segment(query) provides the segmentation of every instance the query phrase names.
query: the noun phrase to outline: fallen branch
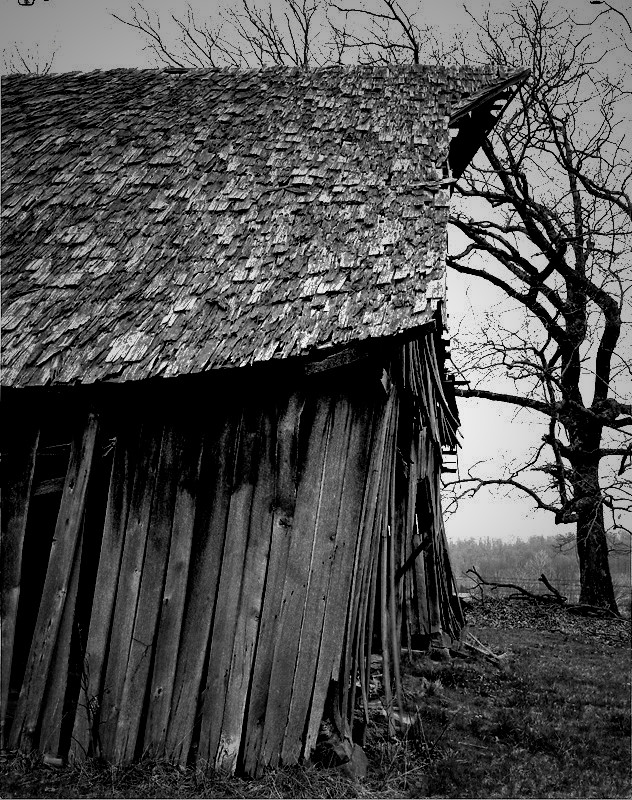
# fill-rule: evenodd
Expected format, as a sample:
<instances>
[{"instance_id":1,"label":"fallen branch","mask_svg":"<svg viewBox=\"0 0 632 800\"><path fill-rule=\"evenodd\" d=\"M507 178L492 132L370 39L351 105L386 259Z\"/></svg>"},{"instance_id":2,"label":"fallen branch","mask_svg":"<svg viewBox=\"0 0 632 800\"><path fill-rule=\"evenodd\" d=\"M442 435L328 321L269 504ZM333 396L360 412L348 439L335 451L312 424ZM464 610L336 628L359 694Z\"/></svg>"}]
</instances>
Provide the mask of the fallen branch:
<instances>
[{"instance_id":1,"label":"fallen branch","mask_svg":"<svg viewBox=\"0 0 632 800\"><path fill-rule=\"evenodd\" d=\"M493 587L491 589L504 588L514 589L520 595L539 602L549 603L553 602L565 605L567 598L552 586L543 573L538 580L549 590L549 594L538 594L530 591L516 584L491 581L485 580L473 566L464 573L474 577L479 588L481 585Z\"/></svg>"},{"instance_id":2,"label":"fallen branch","mask_svg":"<svg viewBox=\"0 0 632 800\"><path fill-rule=\"evenodd\" d=\"M506 657L506 653L496 654L488 647L482 643L469 631L464 631L460 643L461 647L469 651L477 654L481 656L497 666L499 666Z\"/></svg>"},{"instance_id":3,"label":"fallen branch","mask_svg":"<svg viewBox=\"0 0 632 800\"><path fill-rule=\"evenodd\" d=\"M562 595L555 587L553 587L544 574L543 572L538 580L538 581L542 582L547 589L555 596L557 597L560 603L567 603L567 597Z\"/></svg>"}]
</instances>

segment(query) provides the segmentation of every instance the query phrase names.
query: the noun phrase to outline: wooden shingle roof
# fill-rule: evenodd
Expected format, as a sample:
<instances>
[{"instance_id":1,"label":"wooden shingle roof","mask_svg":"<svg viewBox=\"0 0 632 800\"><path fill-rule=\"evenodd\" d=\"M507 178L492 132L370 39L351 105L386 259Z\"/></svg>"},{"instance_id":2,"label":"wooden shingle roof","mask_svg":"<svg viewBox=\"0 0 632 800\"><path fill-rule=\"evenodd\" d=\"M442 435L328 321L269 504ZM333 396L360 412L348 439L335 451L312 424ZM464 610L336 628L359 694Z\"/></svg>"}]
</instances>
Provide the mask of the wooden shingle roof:
<instances>
[{"instance_id":1,"label":"wooden shingle roof","mask_svg":"<svg viewBox=\"0 0 632 800\"><path fill-rule=\"evenodd\" d=\"M41 76L11 76L3 79L3 384L19 386L170 376L310 354L315 349L391 335L426 323L443 294L449 192L446 180L450 121L519 79L519 73L501 73L495 68L369 67L332 67L307 73L286 67L255 71L202 70L121 70Z\"/></svg>"}]
</instances>

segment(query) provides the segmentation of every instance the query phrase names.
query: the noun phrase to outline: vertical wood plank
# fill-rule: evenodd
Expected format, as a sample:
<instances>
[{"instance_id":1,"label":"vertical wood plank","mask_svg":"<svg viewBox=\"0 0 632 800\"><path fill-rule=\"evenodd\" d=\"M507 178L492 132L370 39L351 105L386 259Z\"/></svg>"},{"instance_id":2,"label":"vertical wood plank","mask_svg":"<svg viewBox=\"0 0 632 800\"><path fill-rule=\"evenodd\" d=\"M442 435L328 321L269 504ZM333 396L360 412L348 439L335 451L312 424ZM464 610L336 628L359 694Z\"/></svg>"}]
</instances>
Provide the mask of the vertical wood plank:
<instances>
[{"instance_id":1,"label":"vertical wood plank","mask_svg":"<svg viewBox=\"0 0 632 800\"><path fill-rule=\"evenodd\" d=\"M117 764L127 763L133 759L135 753L155 640L156 629L169 553L177 484L182 446L181 438L169 422L163 434L153 500L151 504L144 558L142 562L140 586L123 685L112 759Z\"/></svg>"},{"instance_id":2,"label":"vertical wood plank","mask_svg":"<svg viewBox=\"0 0 632 800\"><path fill-rule=\"evenodd\" d=\"M193 537L195 513L203 451L201 431L192 430L187 433L187 441L177 485L170 554L157 636L155 658L144 739L144 751L153 754L163 752L172 698L183 617Z\"/></svg>"},{"instance_id":3,"label":"vertical wood plank","mask_svg":"<svg viewBox=\"0 0 632 800\"><path fill-rule=\"evenodd\" d=\"M395 732L393 717L391 682L391 664L389 648L388 614L387 601L387 539L383 534L380 545L380 633L382 652L382 672L383 676L382 687L384 695L384 705L387 717L389 736L393 736Z\"/></svg>"},{"instance_id":4,"label":"vertical wood plank","mask_svg":"<svg viewBox=\"0 0 632 800\"><path fill-rule=\"evenodd\" d=\"M417 629L413 632L425 635L430 635L430 624L428 600L428 590L426 576L426 564L428 557L427 548L421 552L415 563L413 575L414 585L414 605L416 613L416 623ZM420 535L417 524L415 535L413 539L413 545L418 546L425 537L431 535L431 531L424 526L423 533Z\"/></svg>"},{"instance_id":5,"label":"vertical wood plank","mask_svg":"<svg viewBox=\"0 0 632 800\"><path fill-rule=\"evenodd\" d=\"M41 751L59 756L61 725L68 678L71 640L73 629L82 553L82 536L77 545L70 579L54 656L51 666L51 672L46 692L38 747Z\"/></svg>"},{"instance_id":6,"label":"vertical wood plank","mask_svg":"<svg viewBox=\"0 0 632 800\"><path fill-rule=\"evenodd\" d=\"M112 466L97 575L86 647L80 693L72 734L69 757L73 759L80 759L88 755L96 755L98 750L98 733L99 711L105 661L115 601L132 485L132 435L125 427L118 429Z\"/></svg>"},{"instance_id":7,"label":"vertical wood plank","mask_svg":"<svg viewBox=\"0 0 632 800\"><path fill-rule=\"evenodd\" d=\"M156 481L156 474L163 429L155 424L147 424L142 431L139 443L139 456L137 460L124 540L117 590L100 711L98 732L100 755L110 759L114 756L117 727L140 587L150 515Z\"/></svg>"},{"instance_id":8,"label":"vertical wood plank","mask_svg":"<svg viewBox=\"0 0 632 800\"><path fill-rule=\"evenodd\" d=\"M418 437L415 432L411 435L409 461L408 490L406 509L407 514L404 535L404 551L402 564L406 563L412 554L414 548L416 499L418 475L418 462L419 458ZM411 641L414 629L413 622L413 612L414 590L413 575L415 568L415 563L410 568L406 570L402 578L404 614L408 649L411 650L412 646Z\"/></svg>"},{"instance_id":9,"label":"vertical wood plank","mask_svg":"<svg viewBox=\"0 0 632 800\"><path fill-rule=\"evenodd\" d=\"M363 677L362 688L362 697L365 715L365 720L369 720L368 698L371 675L371 663L377 591L378 573L378 559L376 555L370 565L370 579L367 597L367 605L363 617L365 621L361 628L361 640L362 646L359 650L358 661L360 672ZM376 551L378 546L376 542Z\"/></svg>"},{"instance_id":10,"label":"vertical wood plank","mask_svg":"<svg viewBox=\"0 0 632 800\"><path fill-rule=\"evenodd\" d=\"M80 532L85 500L98 426L97 416L90 414L80 437L74 442L64 486L38 615L22 687L10 736L10 746L16 749L32 747L40 716L43 698L66 599L75 553Z\"/></svg>"},{"instance_id":11,"label":"vertical wood plank","mask_svg":"<svg viewBox=\"0 0 632 800\"><path fill-rule=\"evenodd\" d=\"M259 764L274 766L278 764L288 713L291 696L288 687L292 686L297 660L301 621L306 595L317 524L317 515L321 507L324 468L331 427L331 399L321 394L317 399L317 406L313 424L308 432L309 439L304 467L299 482L288 562L283 591L283 597L277 625L276 645L272 662Z\"/></svg>"},{"instance_id":12,"label":"vertical wood plank","mask_svg":"<svg viewBox=\"0 0 632 800\"><path fill-rule=\"evenodd\" d=\"M334 664L344 644L345 621L348 613L351 594L351 576L357 541L361 533L361 513L368 466L368 454L370 442L370 411L365 407L356 408L354 403L339 512L336 527L335 547L331 577L326 596L326 604L317 658L313 693L310 699L305 738L302 754L308 757L316 742Z\"/></svg>"},{"instance_id":13,"label":"vertical wood plank","mask_svg":"<svg viewBox=\"0 0 632 800\"><path fill-rule=\"evenodd\" d=\"M0 747L4 748L6 743L5 716L7 711L16 623L21 584L22 555L40 428L24 425L19 438L11 442L3 465L2 522L2 534L0 540L0 576L2 583L0 599L1 630L0 687Z\"/></svg>"},{"instance_id":14,"label":"vertical wood plank","mask_svg":"<svg viewBox=\"0 0 632 800\"><path fill-rule=\"evenodd\" d=\"M335 594L338 587L332 585L332 579L337 569L345 547L344 534L349 532L339 531L339 518L342 508L346 469L355 421L349 399L341 394L333 403L329 445L327 449L323 474L321 495L316 520L312 558L309 571L307 593L300 627L296 667L290 692L291 697L281 753L283 763L289 764L297 762L301 752L308 711L313 695L318 663L320 658L327 660L329 653L321 650L326 608L330 591ZM338 608L338 615L343 617L346 608ZM342 647L342 640L337 645Z\"/></svg>"},{"instance_id":15,"label":"vertical wood plank","mask_svg":"<svg viewBox=\"0 0 632 800\"><path fill-rule=\"evenodd\" d=\"M244 575L244 566L260 446L261 413L248 405L244 409L240 428L239 445L236 457L235 472L226 526L227 534L222 559L210 646L209 661L203 700L198 759L203 763L214 764L221 733L228 677L232 654Z\"/></svg>"},{"instance_id":16,"label":"vertical wood plank","mask_svg":"<svg viewBox=\"0 0 632 800\"><path fill-rule=\"evenodd\" d=\"M287 404L281 413L277 425L275 492L268 571L266 577L257 645L252 673L250 696L248 701L243 746L243 767L250 775L260 772L259 756L263 734L269 686L275 647L291 538L296 501L298 474L298 439L301 420L304 415L311 417L313 411L304 408L305 401L302 393L297 392L290 395Z\"/></svg>"},{"instance_id":17,"label":"vertical wood plank","mask_svg":"<svg viewBox=\"0 0 632 800\"><path fill-rule=\"evenodd\" d=\"M424 480L425 489L424 494L424 511L426 515L426 522L428 533L432 540L426 551L425 560L425 574L426 588L427 610L431 635L441 633L441 620L439 602L439 590L436 560L436 532L430 485L430 476Z\"/></svg>"},{"instance_id":18,"label":"vertical wood plank","mask_svg":"<svg viewBox=\"0 0 632 800\"><path fill-rule=\"evenodd\" d=\"M257 640L265 577L267 572L273 522L274 478L273 451L275 443L272 414L268 409L262 418L261 443L259 450L257 477L252 502L238 614L230 662L220 739L215 760L216 768L229 772L234 772L241 743L246 704Z\"/></svg>"},{"instance_id":19,"label":"vertical wood plank","mask_svg":"<svg viewBox=\"0 0 632 800\"><path fill-rule=\"evenodd\" d=\"M201 477L199 499L207 492L211 501L196 520L194 538L201 543L193 558L190 579L190 595L185 609L184 622L174 682L170 716L165 743L165 758L186 765L191 746L210 630L214 614L218 579L225 539L230 493L232 486L234 449L238 417L234 412L223 411L219 429L210 431L207 440L210 446L204 445L208 464Z\"/></svg>"},{"instance_id":20,"label":"vertical wood plank","mask_svg":"<svg viewBox=\"0 0 632 800\"><path fill-rule=\"evenodd\" d=\"M334 663L332 670L332 677L340 680L339 712L344 715L351 714L349 702L355 692L355 675L359 666L357 662L357 650L360 626L367 625L367 619L374 611L366 609L366 597L379 547L379 523L387 442L394 406L394 395L392 391L381 409L376 410L372 424L373 428L369 461L370 470L362 503L362 514L361 531L356 548L351 585L351 594L347 616L345 635L345 647ZM353 685L349 692L349 682Z\"/></svg>"},{"instance_id":21,"label":"vertical wood plank","mask_svg":"<svg viewBox=\"0 0 632 800\"><path fill-rule=\"evenodd\" d=\"M388 568L389 620L394 680L398 711L403 712L403 696L400 665L401 639L401 605L399 599L398 587L395 580L396 561L398 549L396 545L399 526L395 473L396 467L396 454L394 450L391 464L390 509L390 516L388 546Z\"/></svg>"}]
</instances>

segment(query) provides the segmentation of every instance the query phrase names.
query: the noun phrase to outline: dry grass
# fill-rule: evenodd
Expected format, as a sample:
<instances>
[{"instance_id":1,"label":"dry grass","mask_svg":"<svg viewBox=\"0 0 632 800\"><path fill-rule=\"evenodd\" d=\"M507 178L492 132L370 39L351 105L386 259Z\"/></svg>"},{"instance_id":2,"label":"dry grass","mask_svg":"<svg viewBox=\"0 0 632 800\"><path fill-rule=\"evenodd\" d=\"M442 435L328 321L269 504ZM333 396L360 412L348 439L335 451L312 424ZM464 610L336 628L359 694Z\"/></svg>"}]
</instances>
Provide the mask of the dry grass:
<instances>
[{"instance_id":1,"label":"dry grass","mask_svg":"<svg viewBox=\"0 0 632 800\"><path fill-rule=\"evenodd\" d=\"M420 711L405 737L390 740L377 702L367 733L365 750L371 766L367 778L353 781L336 769L327 770L310 765L270 772L259 780L223 776L147 761L120 769L93 762L62 768L45 767L36 756L5 754L1 760L0 797L231 797L366 797L630 797L630 677L629 624L614 622L597 626L574 620L568 624L560 617L555 631L537 630L528 620L498 606L477 615L486 627L473 627L473 633L497 652L508 653L498 667L484 660L456 658L444 663L421 658L405 665L405 689L409 712Z\"/></svg>"}]
</instances>

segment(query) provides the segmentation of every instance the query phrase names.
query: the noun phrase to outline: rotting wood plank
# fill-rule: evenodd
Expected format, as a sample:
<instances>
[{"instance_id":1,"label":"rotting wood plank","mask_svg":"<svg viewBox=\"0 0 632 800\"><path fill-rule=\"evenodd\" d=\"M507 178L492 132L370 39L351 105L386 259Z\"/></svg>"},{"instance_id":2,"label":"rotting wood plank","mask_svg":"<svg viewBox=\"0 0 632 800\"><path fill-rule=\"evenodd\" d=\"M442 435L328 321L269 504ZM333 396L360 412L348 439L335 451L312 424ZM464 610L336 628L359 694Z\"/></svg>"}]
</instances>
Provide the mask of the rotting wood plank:
<instances>
[{"instance_id":1,"label":"rotting wood plank","mask_svg":"<svg viewBox=\"0 0 632 800\"><path fill-rule=\"evenodd\" d=\"M117 434L109 488L95 589L83 666L80 695L74 722L69 755L70 759L81 759L88 755L98 755L98 734L99 708L105 661L113 615L131 493L133 475L131 434L123 427Z\"/></svg>"},{"instance_id":2,"label":"rotting wood plank","mask_svg":"<svg viewBox=\"0 0 632 800\"><path fill-rule=\"evenodd\" d=\"M349 703L350 699L349 682L353 683L351 695L355 690L355 683L352 679L358 667L357 652L360 626L366 624L365 616L366 610L362 611L362 601L370 584L372 566L378 555L379 536L374 535L379 509L387 439L394 402L394 393L390 392L383 406L374 416L369 460L370 470L362 503L362 518L358 540L355 551L350 594L350 600L346 623L345 644L341 657L336 659L332 668L332 679L336 680L340 677L339 685L341 690L338 700L340 714L351 714Z\"/></svg>"},{"instance_id":3,"label":"rotting wood plank","mask_svg":"<svg viewBox=\"0 0 632 800\"><path fill-rule=\"evenodd\" d=\"M410 486L409 477L412 466L404 453L414 438L414 423L408 407L400 406L399 440L397 457L402 466L401 477L396 478L397 540L396 546L395 575L400 638L403 632L404 602L404 584L400 577L404 574L401 570L407 559L412 531L409 525L410 514L409 503L409 492Z\"/></svg>"},{"instance_id":4,"label":"rotting wood plank","mask_svg":"<svg viewBox=\"0 0 632 800\"><path fill-rule=\"evenodd\" d=\"M399 524L396 493L396 451L394 448L391 466L391 478L389 495L390 515L388 545L388 573L389 617L394 681L398 712L403 714L403 695L401 679L400 662L401 634L401 621L399 591L395 578L395 566L398 548L396 543L398 535ZM394 447L397 440L397 426L394 438ZM396 427L399 420L397 415L396 420Z\"/></svg>"},{"instance_id":5,"label":"rotting wood plank","mask_svg":"<svg viewBox=\"0 0 632 800\"><path fill-rule=\"evenodd\" d=\"M289 397L277 421L275 467L275 495L274 499L271 542L257 644L251 680L250 696L247 703L247 712L242 740L243 767L250 774L260 774L261 768L259 757L264 727L269 685L277 633L277 622L280 611L295 512L298 476L298 438L302 418L313 416L310 408L305 409L305 400L301 392L294 392Z\"/></svg>"},{"instance_id":6,"label":"rotting wood plank","mask_svg":"<svg viewBox=\"0 0 632 800\"><path fill-rule=\"evenodd\" d=\"M437 472L434 484L434 503L436 518L436 534L438 551L440 555L441 575L441 603L443 632L450 638L458 638L463 625L463 620L460 608L457 589L449 558L449 550L446 537L441 510L440 486ZM454 608L455 604L459 614Z\"/></svg>"},{"instance_id":7,"label":"rotting wood plank","mask_svg":"<svg viewBox=\"0 0 632 800\"><path fill-rule=\"evenodd\" d=\"M380 510L379 531L375 534L380 536L380 601L383 686L389 733L394 735L393 702L391 687L391 666L395 675L395 660L398 654L393 653L391 634L393 622L390 615L389 592L389 546L392 542L393 507L393 473L395 462L395 451L398 403L395 399L389 424L385 452L385 468L383 474L382 494L379 506Z\"/></svg>"},{"instance_id":8,"label":"rotting wood plank","mask_svg":"<svg viewBox=\"0 0 632 800\"><path fill-rule=\"evenodd\" d=\"M18 444L12 440L2 466L3 472L2 534L0 540L0 555L2 590L0 597L1 635L0 684L0 748L5 748L5 716L7 712L16 622L21 587L22 555L39 438L39 428L26 423L21 429L22 435Z\"/></svg>"},{"instance_id":9,"label":"rotting wood plank","mask_svg":"<svg viewBox=\"0 0 632 800\"><path fill-rule=\"evenodd\" d=\"M178 475L182 448L182 438L174 430L172 424L168 423L163 434L153 499L151 506L139 593L122 692L112 759L117 764L127 763L134 758L140 726L155 641L155 636L169 554Z\"/></svg>"},{"instance_id":10,"label":"rotting wood plank","mask_svg":"<svg viewBox=\"0 0 632 800\"><path fill-rule=\"evenodd\" d=\"M417 485L415 509L415 525L412 544L416 547L420 545L422 540L427 538L432 540L433 532L430 515L428 484L432 466L431 455L434 444L426 428L420 432L418 470L419 479ZM421 556L416 560L413 573L414 589L414 605L418 622L417 634L430 635L430 624L428 600L428 585L426 577L426 565L429 558L427 547Z\"/></svg>"},{"instance_id":11,"label":"rotting wood plank","mask_svg":"<svg viewBox=\"0 0 632 800\"><path fill-rule=\"evenodd\" d=\"M392 621L390 615L389 590L389 546L392 541L391 528L393 517L391 506L392 500L391 492L393 461L393 432L391 427L387 441L386 458L387 467L384 476L383 499L380 505L383 516L381 521L380 560L380 599L382 662L384 701L388 724L389 734L394 736L395 732L393 713L394 709L392 691L391 668L395 674L395 669L391 635Z\"/></svg>"},{"instance_id":12,"label":"rotting wood plank","mask_svg":"<svg viewBox=\"0 0 632 800\"><path fill-rule=\"evenodd\" d=\"M368 687L370 675L372 640L380 544L379 519L383 502L384 471L386 463L388 431L393 410L393 392L384 408L374 431L369 463L372 469L372 476L363 499L363 527L361 531L364 541L361 562L355 569L360 571L355 583L356 597L351 598L353 614L348 617L347 643L342 671L339 676L332 672L332 678L338 678L343 690L339 694L339 704L338 715L342 721L343 715L349 736L355 706L356 684L355 676L359 675L362 700L366 719L368 719Z\"/></svg>"},{"instance_id":13,"label":"rotting wood plank","mask_svg":"<svg viewBox=\"0 0 632 800\"><path fill-rule=\"evenodd\" d=\"M77 545L68 588L68 593L62 614L62 619L51 667L51 672L45 695L38 749L55 757L60 756L60 734L67 686L71 643L82 556L82 534Z\"/></svg>"},{"instance_id":14,"label":"rotting wood plank","mask_svg":"<svg viewBox=\"0 0 632 800\"><path fill-rule=\"evenodd\" d=\"M163 752L169 716L182 626L193 536L196 504L204 446L198 431L193 429L187 432L182 465L179 475L173 520L171 546L156 642L156 650L144 737L144 753Z\"/></svg>"},{"instance_id":15,"label":"rotting wood plank","mask_svg":"<svg viewBox=\"0 0 632 800\"><path fill-rule=\"evenodd\" d=\"M414 551L413 540L415 532L415 517L419 454L418 447L418 435L416 435L416 428L413 428L409 445L409 455L408 484L406 504L406 519L403 540L403 551L402 562L400 566L403 590L403 611L405 623L407 645L410 651L413 632L413 601L414 591L413 572L415 568L415 563L421 551L411 561L410 568L405 568Z\"/></svg>"},{"instance_id":16,"label":"rotting wood plank","mask_svg":"<svg viewBox=\"0 0 632 800\"><path fill-rule=\"evenodd\" d=\"M425 575L426 579L428 613L430 634L433 635L441 632L441 623L437 577L435 569L435 555L434 532L433 530L433 542L428 549L425 561L426 565Z\"/></svg>"},{"instance_id":17,"label":"rotting wood plank","mask_svg":"<svg viewBox=\"0 0 632 800\"><path fill-rule=\"evenodd\" d=\"M347 398L339 396L332 406L332 418L329 445L327 449L323 474L323 482L317 515L307 591L299 633L297 661L292 685L287 687L291 697L281 753L283 763L289 764L297 762L301 752L303 734L306 727L306 719L314 689L328 595L331 588L332 575L335 571L337 543L338 523L343 495L344 481L353 423L352 409Z\"/></svg>"},{"instance_id":18,"label":"rotting wood plank","mask_svg":"<svg viewBox=\"0 0 632 800\"><path fill-rule=\"evenodd\" d=\"M199 762L214 765L222 731L225 700L237 623L251 513L260 447L261 411L248 404L243 410L242 419L226 527L227 536L223 552L215 610L215 617L210 642L209 661L203 698L198 757ZM236 743L226 742L226 747L232 750Z\"/></svg>"},{"instance_id":19,"label":"rotting wood plank","mask_svg":"<svg viewBox=\"0 0 632 800\"><path fill-rule=\"evenodd\" d=\"M380 613L381 625L380 629L382 653L382 673L383 677L382 686L384 697L384 703L388 724L389 736L393 736L395 732L393 717L393 704L391 684L391 669L389 647L388 622L387 599L387 556L386 539L383 537L380 548Z\"/></svg>"},{"instance_id":20,"label":"rotting wood plank","mask_svg":"<svg viewBox=\"0 0 632 800\"><path fill-rule=\"evenodd\" d=\"M305 740L303 744L302 755L308 757L316 743L332 673L333 665L343 645L345 622L348 611L355 550L360 531L361 514L368 463L370 412L367 408L354 409L350 426L350 432L339 513L337 518L335 548L318 652L315 660L316 672L313 692L309 702Z\"/></svg>"},{"instance_id":21,"label":"rotting wood plank","mask_svg":"<svg viewBox=\"0 0 632 800\"><path fill-rule=\"evenodd\" d=\"M412 576L414 589L413 590L413 598L416 617L417 629L413 632L425 635L430 635L430 623L428 607L428 599L426 573L426 560L428 557L427 552L428 548L424 548L419 558L416 559ZM424 535L429 540L431 540L432 533L430 529L426 529ZM413 542L418 545L421 540L417 532L413 538Z\"/></svg>"},{"instance_id":22,"label":"rotting wood plank","mask_svg":"<svg viewBox=\"0 0 632 800\"><path fill-rule=\"evenodd\" d=\"M12 749L28 749L33 746L42 708L42 703L67 595L74 557L80 533L85 501L98 427L97 415L90 413L84 428L74 441L57 519L41 601L24 678L10 735L10 745Z\"/></svg>"},{"instance_id":23,"label":"rotting wood plank","mask_svg":"<svg viewBox=\"0 0 632 800\"><path fill-rule=\"evenodd\" d=\"M367 686L366 676L370 674L370 665L371 647L376 598L377 582L379 567L379 552L381 540L378 536L372 535L365 566L356 585L356 590L359 594L355 618L350 628L350 660L344 663L343 668L337 677L342 688L339 692L338 707L334 709L344 726L339 729L341 735L345 735L349 743L351 742L352 724L356 705L357 683L357 676L360 676L360 688L362 699L368 706L368 698L363 697ZM377 531L381 528L380 516L378 513L374 518ZM366 680L362 684L363 673Z\"/></svg>"},{"instance_id":24,"label":"rotting wood plank","mask_svg":"<svg viewBox=\"0 0 632 800\"><path fill-rule=\"evenodd\" d=\"M373 632L375 621L375 606L377 594L378 572L379 563L377 556L372 560L369 587L367 594L367 604L368 614L365 610L365 621L362 627L362 634L364 638L363 646L359 651L359 664L361 675L363 675L362 688L362 697L365 715L365 722L369 720L368 698L371 673L371 664L373 637ZM376 552L379 546L379 542L376 542Z\"/></svg>"},{"instance_id":25,"label":"rotting wood plank","mask_svg":"<svg viewBox=\"0 0 632 800\"><path fill-rule=\"evenodd\" d=\"M443 382L441 377L434 347L432 341L429 337L425 337L422 344L423 358L427 379L433 386L437 411L441 411L441 419L452 438L454 438L460 422L455 418L443 391Z\"/></svg>"},{"instance_id":26,"label":"rotting wood plank","mask_svg":"<svg viewBox=\"0 0 632 800\"><path fill-rule=\"evenodd\" d=\"M429 523L432 540L431 544L426 552L426 579L430 627L430 631L432 635L441 633L440 587L438 569L438 537L435 499L433 495L433 487L432 483L434 478L432 451L429 451L429 472L426 482L426 497L429 516Z\"/></svg>"},{"instance_id":27,"label":"rotting wood plank","mask_svg":"<svg viewBox=\"0 0 632 800\"><path fill-rule=\"evenodd\" d=\"M372 628L375 610L367 605L367 599L373 578L372 565L375 564L379 574L379 567L384 537L387 537L390 518L389 500L395 451L396 431L396 422L399 399L394 384L390 390L382 423L383 427L380 433L380 457L375 477L376 483L375 509L373 514L371 530L367 532L370 538L369 552L362 580L358 587L359 594L358 605L359 614L357 618L355 638L358 638L358 631L361 627ZM355 704L356 682L351 680L349 696L345 698L345 707L349 720L352 716ZM363 666L357 661L365 656L355 644L356 651L352 665L354 675Z\"/></svg>"},{"instance_id":28,"label":"rotting wood plank","mask_svg":"<svg viewBox=\"0 0 632 800\"><path fill-rule=\"evenodd\" d=\"M114 753L118 721L140 587L150 515L156 481L156 475L162 437L162 427L154 424L146 424L141 433L139 445L139 456L136 465L123 547L105 676L103 687L98 733L101 755L110 760Z\"/></svg>"},{"instance_id":29,"label":"rotting wood plank","mask_svg":"<svg viewBox=\"0 0 632 800\"><path fill-rule=\"evenodd\" d=\"M211 428L205 435L204 454L194 529L194 542L200 542L199 547L191 557L191 571L189 579L189 597L185 607L184 620L173 687L171 710L163 754L168 759L185 766L191 748L202 678L215 606L218 580L225 540L230 494L232 486L234 450L239 411L235 412L224 411L218 428ZM207 506L200 508L200 499L208 495Z\"/></svg>"},{"instance_id":30,"label":"rotting wood plank","mask_svg":"<svg viewBox=\"0 0 632 800\"><path fill-rule=\"evenodd\" d=\"M241 742L248 691L256 646L265 579L268 566L273 520L274 482L274 453L275 438L273 427L275 422L269 410L262 417L262 428L257 477L252 502L241 591L224 708L220 740L215 759L216 768L232 773L235 769Z\"/></svg>"},{"instance_id":31,"label":"rotting wood plank","mask_svg":"<svg viewBox=\"0 0 632 800\"><path fill-rule=\"evenodd\" d=\"M305 460L298 487L288 562L283 589L283 597L277 624L276 644L272 664L259 762L261 766L277 766L288 715L291 696L289 689L293 681L298 653L300 627L309 577L309 572L323 490L324 467L331 429L331 399L322 395L317 398L317 406L313 424L308 431L309 440Z\"/></svg>"}]
</instances>

